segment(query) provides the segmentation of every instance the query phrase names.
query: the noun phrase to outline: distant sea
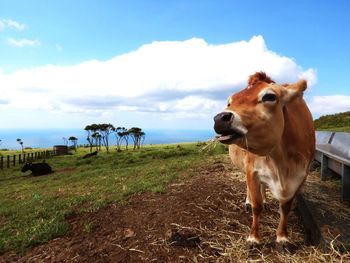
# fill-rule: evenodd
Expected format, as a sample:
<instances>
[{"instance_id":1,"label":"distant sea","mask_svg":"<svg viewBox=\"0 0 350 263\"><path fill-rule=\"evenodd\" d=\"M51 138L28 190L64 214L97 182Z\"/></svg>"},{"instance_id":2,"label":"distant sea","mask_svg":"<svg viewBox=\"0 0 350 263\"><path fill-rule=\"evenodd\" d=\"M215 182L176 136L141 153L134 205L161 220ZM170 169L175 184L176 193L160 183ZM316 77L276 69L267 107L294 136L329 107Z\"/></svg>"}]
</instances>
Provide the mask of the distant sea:
<instances>
[{"instance_id":1,"label":"distant sea","mask_svg":"<svg viewBox=\"0 0 350 263\"><path fill-rule=\"evenodd\" d=\"M71 136L74 136L78 138L78 144L86 144L88 143L86 139L87 135L86 131L79 129L48 129L44 130L24 129L12 129L14 130L6 129L0 130L0 149L20 149L20 144L16 141L19 137L23 142L23 147L42 148L49 148L55 145L62 145L64 142L63 138L67 139ZM160 130L145 129L144 131L146 135L144 144L164 144L186 142L206 141L214 137L215 135L214 131L208 130ZM116 144L116 138L114 134L110 134L110 144Z\"/></svg>"}]
</instances>

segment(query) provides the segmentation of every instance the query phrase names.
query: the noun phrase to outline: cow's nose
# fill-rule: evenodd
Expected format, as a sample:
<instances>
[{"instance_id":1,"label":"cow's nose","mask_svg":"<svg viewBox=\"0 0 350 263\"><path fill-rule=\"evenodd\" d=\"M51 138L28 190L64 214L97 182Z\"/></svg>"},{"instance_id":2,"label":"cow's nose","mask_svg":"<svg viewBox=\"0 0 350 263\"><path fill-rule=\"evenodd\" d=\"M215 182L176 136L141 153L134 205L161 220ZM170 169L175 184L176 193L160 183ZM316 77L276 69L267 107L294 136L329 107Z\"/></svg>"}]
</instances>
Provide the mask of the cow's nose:
<instances>
[{"instance_id":1,"label":"cow's nose","mask_svg":"<svg viewBox=\"0 0 350 263\"><path fill-rule=\"evenodd\" d=\"M214 121L217 122L228 122L233 120L233 113L229 112L222 112L218 114L214 117Z\"/></svg>"},{"instance_id":2,"label":"cow's nose","mask_svg":"<svg viewBox=\"0 0 350 263\"><path fill-rule=\"evenodd\" d=\"M231 124L234 118L234 117L233 113L229 112L221 112L214 117L214 123L215 121L214 128L215 132L219 134L223 134L231 129Z\"/></svg>"}]
</instances>

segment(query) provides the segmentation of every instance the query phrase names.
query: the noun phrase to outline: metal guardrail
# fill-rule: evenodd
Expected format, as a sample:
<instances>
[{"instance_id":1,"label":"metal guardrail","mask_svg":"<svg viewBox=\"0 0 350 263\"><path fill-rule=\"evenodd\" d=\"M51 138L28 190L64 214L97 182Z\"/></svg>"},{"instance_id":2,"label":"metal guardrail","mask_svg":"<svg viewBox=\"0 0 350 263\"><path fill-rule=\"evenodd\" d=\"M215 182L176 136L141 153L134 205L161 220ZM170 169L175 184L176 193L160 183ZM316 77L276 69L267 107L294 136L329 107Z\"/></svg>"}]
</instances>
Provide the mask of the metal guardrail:
<instances>
[{"instance_id":1,"label":"metal guardrail","mask_svg":"<svg viewBox=\"0 0 350 263\"><path fill-rule=\"evenodd\" d=\"M341 175L341 195L344 200L350 200L350 133L340 132L316 131L316 147L315 160L321 163L321 180L325 180L327 176L327 172L330 170L340 175Z\"/></svg>"}]
</instances>

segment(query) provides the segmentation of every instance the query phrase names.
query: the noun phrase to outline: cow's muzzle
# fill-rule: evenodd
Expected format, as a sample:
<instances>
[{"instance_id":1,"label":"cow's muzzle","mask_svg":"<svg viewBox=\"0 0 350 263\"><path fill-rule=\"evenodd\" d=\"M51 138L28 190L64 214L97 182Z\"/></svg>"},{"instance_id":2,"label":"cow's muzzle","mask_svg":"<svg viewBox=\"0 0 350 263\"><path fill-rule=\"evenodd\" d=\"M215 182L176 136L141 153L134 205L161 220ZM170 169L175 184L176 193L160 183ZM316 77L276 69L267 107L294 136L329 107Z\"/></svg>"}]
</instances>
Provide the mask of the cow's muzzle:
<instances>
[{"instance_id":1,"label":"cow's muzzle","mask_svg":"<svg viewBox=\"0 0 350 263\"><path fill-rule=\"evenodd\" d=\"M231 112L227 112L225 111L218 114L214 117L214 129L217 134L219 134L219 136L217 136L217 140L218 140L223 143L229 143L239 138L243 137L244 133L234 125L234 114Z\"/></svg>"}]
</instances>

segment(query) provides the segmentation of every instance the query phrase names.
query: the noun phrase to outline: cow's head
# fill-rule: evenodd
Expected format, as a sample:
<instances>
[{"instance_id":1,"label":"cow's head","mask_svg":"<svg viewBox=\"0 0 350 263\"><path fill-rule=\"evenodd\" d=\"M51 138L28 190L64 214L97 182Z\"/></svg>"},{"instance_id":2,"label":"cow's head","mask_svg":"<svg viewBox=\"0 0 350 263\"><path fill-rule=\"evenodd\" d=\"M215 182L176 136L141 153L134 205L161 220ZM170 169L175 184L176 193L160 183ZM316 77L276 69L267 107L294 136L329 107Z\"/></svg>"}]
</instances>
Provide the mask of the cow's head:
<instances>
[{"instance_id":1,"label":"cow's head","mask_svg":"<svg viewBox=\"0 0 350 263\"><path fill-rule=\"evenodd\" d=\"M31 170L32 166L32 163L30 162L26 162L22 168L21 171L23 172L27 172L25 171Z\"/></svg>"},{"instance_id":2,"label":"cow's head","mask_svg":"<svg viewBox=\"0 0 350 263\"><path fill-rule=\"evenodd\" d=\"M250 150L257 154L265 155L281 140L284 129L284 125L285 121L283 112L284 106L292 101L297 97L301 97L307 86L306 80L301 80L293 84L288 84L278 85L263 72L260 72L250 76L247 87L241 91L229 97L227 107L224 111L218 114L214 118L215 123L214 128L219 135L218 140L223 143L228 144L236 144L244 148L248 145Z\"/></svg>"}]
</instances>

